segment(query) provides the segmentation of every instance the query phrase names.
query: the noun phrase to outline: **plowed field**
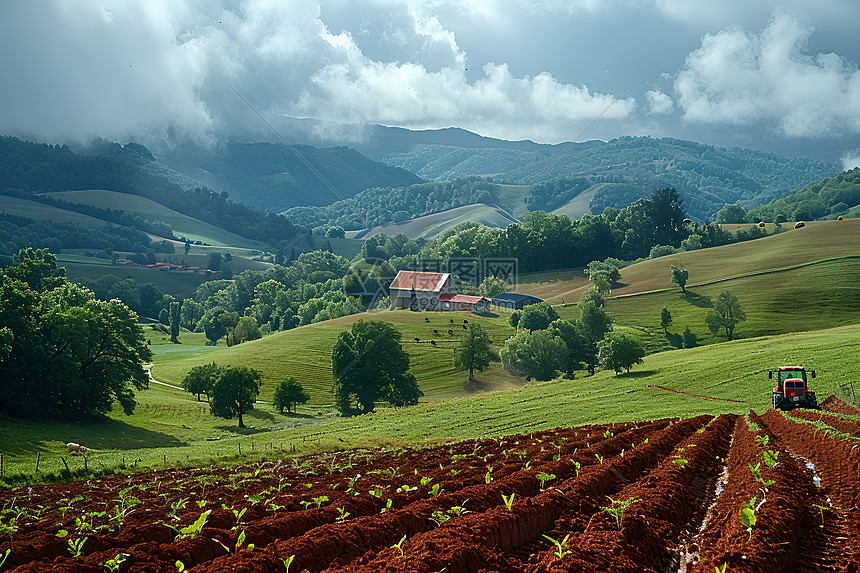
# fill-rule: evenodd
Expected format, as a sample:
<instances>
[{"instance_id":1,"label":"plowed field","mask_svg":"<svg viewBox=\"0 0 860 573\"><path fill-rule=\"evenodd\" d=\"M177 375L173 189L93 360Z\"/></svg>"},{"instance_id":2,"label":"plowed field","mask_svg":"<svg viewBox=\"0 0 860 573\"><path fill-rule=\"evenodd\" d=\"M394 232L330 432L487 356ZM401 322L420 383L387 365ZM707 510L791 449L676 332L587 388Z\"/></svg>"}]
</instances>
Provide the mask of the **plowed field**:
<instances>
[{"instance_id":1,"label":"plowed field","mask_svg":"<svg viewBox=\"0 0 860 573\"><path fill-rule=\"evenodd\" d=\"M0 558L11 549L1 571L25 572L61 571L232 572L438 572L687 571L711 572L725 565L725 571L860 571L860 422L843 416L853 409L830 397L819 411L712 416L557 429L490 440L470 441L394 451L353 451L222 469L169 470L0 492Z\"/></svg>"}]
</instances>

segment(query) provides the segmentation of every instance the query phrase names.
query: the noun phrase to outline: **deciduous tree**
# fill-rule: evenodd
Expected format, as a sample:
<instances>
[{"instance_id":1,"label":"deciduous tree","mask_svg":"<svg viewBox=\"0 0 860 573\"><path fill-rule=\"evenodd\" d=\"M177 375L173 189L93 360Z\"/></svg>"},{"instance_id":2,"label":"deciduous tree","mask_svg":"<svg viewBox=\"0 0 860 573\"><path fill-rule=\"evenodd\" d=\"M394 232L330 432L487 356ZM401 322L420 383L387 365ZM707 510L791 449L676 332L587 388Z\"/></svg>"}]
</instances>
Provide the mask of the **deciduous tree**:
<instances>
[{"instance_id":1,"label":"deciduous tree","mask_svg":"<svg viewBox=\"0 0 860 573\"><path fill-rule=\"evenodd\" d=\"M221 374L221 369L215 362L193 367L182 381L182 386L186 392L197 394L197 400L200 401L200 394L206 394L208 398L211 395L214 384Z\"/></svg>"},{"instance_id":2,"label":"deciduous tree","mask_svg":"<svg viewBox=\"0 0 860 573\"><path fill-rule=\"evenodd\" d=\"M671 313L667 307L664 307L661 312L661 327L664 328L664 334L667 334L667 330L672 321Z\"/></svg>"},{"instance_id":3,"label":"deciduous tree","mask_svg":"<svg viewBox=\"0 0 860 573\"><path fill-rule=\"evenodd\" d=\"M337 408L344 415L362 414L372 412L377 401L385 401L396 406L414 405L423 394L419 388L414 376L409 372L409 356L400 345L401 333L389 322L360 320L355 322L349 331L341 332L332 350L332 368L334 390Z\"/></svg>"},{"instance_id":4,"label":"deciduous tree","mask_svg":"<svg viewBox=\"0 0 860 573\"><path fill-rule=\"evenodd\" d=\"M707 313L706 318L706 323L709 329L713 334L717 334L722 327L725 331L727 340L732 340L735 327L740 322L746 320L746 316L740 305L738 297L727 291L720 294L714 302L712 310Z\"/></svg>"},{"instance_id":5,"label":"deciduous tree","mask_svg":"<svg viewBox=\"0 0 860 573\"><path fill-rule=\"evenodd\" d=\"M612 369L617 375L622 369L628 372L635 364L641 364L645 355L644 347L639 340L627 334L618 332L609 332L603 340L598 344L600 365L605 369Z\"/></svg>"},{"instance_id":6,"label":"deciduous tree","mask_svg":"<svg viewBox=\"0 0 860 573\"><path fill-rule=\"evenodd\" d=\"M310 399L310 395L294 377L286 377L275 390L273 401L276 408L281 412L286 408L287 412L294 411L297 405L306 403Z\"/></svg>"},{"instance_id":7,"label":"deciduous tree","mask_svg":"<svg viewBox=\"0 0 860 573\"><path fill-rule=\"evenodd\" d=\"M509 368L526 377L542 381L550 380L556 377L560 371L564 371L566 366L565 359L567 348L561 338L555 336L547 330L530 331L525 329L519 329L516 335L507 340L501 352L501 359Z\"/></svg>"},{"instance_id":8,"label":"deciduous tree","mask_svg":"<svg viewBox=\"0 0 860 573\"><path fill-rule=\"evenodd\" d=\"M470 323L468 333L466 337L455 349L454 354L454 367L459 371L469 370L469 380L474 382L474 370L482 371L489 366L490 362L494 357L491 340L481 325L476 323Z\"/></svg>"},{"instance_id":9,"label":"deciduous tree","mask_svg":"<svg viewBox=\"0 0 860 573\"><path fill-rule=\"evenodd\" d=\"M262 373L254 369L246 367L229 367L222 370L212 386L210 402L210 409L213 415L227 419L238 418L238 427L245 427L243 421L243 415L252 410L260 390L261 385Z\"/></svg>"},{"instance_id":10,"label":"deciduous tree","mask_svg":"<svg viewBox=\"0 0 860 573\"><path fill-rule=\"evenodd\" d=\"M675 265L670 265L671 275L671 283L678 284L681 288L683 293L686 293L685 287L688 281L688 269L680 269L674 266Z\"/></svg>"}]
</instances>

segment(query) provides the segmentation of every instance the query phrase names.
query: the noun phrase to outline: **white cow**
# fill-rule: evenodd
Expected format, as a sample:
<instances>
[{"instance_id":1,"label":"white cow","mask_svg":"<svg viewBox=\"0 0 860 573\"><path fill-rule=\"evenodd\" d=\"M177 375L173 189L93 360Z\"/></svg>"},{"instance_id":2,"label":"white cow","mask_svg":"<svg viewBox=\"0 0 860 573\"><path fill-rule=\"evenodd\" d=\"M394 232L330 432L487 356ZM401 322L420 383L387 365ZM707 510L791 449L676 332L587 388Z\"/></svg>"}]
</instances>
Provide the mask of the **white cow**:
<instances>
[{"instance_id":1,"label":"white cow","mask_svg":"<svg viewBox=\"0 0 860 573\"><path fill-rule=\"evenodd\" d=\"M86 456L88 451L86 447L76 443L71 442L66 444L68 453L72 455L82 455Z\"/></svg>"}]
</instances>

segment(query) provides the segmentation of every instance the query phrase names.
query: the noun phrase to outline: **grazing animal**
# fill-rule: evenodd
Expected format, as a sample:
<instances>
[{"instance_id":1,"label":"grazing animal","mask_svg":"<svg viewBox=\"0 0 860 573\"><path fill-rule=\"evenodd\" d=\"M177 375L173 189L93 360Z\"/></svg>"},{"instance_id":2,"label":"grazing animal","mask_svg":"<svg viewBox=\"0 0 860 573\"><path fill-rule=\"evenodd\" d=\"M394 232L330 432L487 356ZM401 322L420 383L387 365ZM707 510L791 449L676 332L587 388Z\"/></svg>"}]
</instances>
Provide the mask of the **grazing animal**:
<instances>
[{"instance_id":1,"label":"grazing animal","mask_svg":"<svg viewBox=\"0 0 860 573\"><path fill-rule=\"evenodd\" d=\"M414 339L416 343L419 343L420 342L420 338L419 337L415 337Z\"/></svg>"},{"instance_id":2,"label":"grazing animal","mask_svg":"<svg viewBox=\"0 0 860 573\"><path fill-rule=\"evenodd\" d=\"M433 331L434 335L438 335L439 334L437 329L434 329Z\"/></svg>"},{"instance_id":3,"label":"grazing animal","mask_svg":"<svg viewBox=\"0 0 860 573\"><path fill-rule=\"evenodd\" d=\"M465 330L469 329L468 328L466 324L465 324L461 326L463 327L462 328Z\"/></svg>"},{"instance_id":4,"label":"grazing animal","mask_svg":"<svg viewBox=\"0 0 860 573\"><path fill-rule=\"evenodd\" d=\"M450 329L446 332L450 335L453 335L453 331Z\"/></svg>"},{"instance_id":5,"label":"grazing animal","mask_svg":"<svg viewBox=\"0 0 860 573\"><path fill-rule=\"evenodd\" d=\"M67 446L67 452L72 455L82 455L86 456L88 452L88 448L76 443L71 442L66 444Z\"/></svg>"},{"instance_id":6,"label":"grazing animal","mask_svg":"<svg viewBox=\"0 0 860 573\"><path fill-rule=\"evenodd\" d=\"M450 323L452 324L454 323L454 319L450 319Z\"/></svg>"},{"instance_id":7,"label":"grazing animal","mask_svg":"<svg viewBox=\"0 0 860 573\"><path fill-rule=\"evenodd\" d=\"M466 319L463 320L464 324L467 324L468 322L468 320Z\"/></svg>"},{"instance_id":8,"label":"grazing animal","mask_svg":"<svg viewBox=\"0 0 860 573\"><path fill-rule=\"evenodd\" d=\"M430 322L429 317L424 317L424 321L428 323Z\"/></svg>"},{"instance_id":9,"label":"grazing animal","mask_svg":"<svg viewBox=\"0 0 860 573\"><path fill-rule=\"evenodd\" d=\"M431 346L435 346L436 345L435 340L431 340L430 342Z\"/></svg>"}]
</instances>

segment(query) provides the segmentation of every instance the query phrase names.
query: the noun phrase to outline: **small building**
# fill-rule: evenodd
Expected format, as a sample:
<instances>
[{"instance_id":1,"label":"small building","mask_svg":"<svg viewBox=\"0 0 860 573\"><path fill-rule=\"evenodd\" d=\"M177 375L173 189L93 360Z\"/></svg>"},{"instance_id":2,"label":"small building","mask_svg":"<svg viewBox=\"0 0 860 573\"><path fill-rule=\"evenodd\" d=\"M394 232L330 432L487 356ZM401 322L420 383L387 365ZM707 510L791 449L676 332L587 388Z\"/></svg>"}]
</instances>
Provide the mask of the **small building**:
<instances>
[{"instance_id":1,"label":"small building","mask_svg":"<svg viewBox=\"0 0 860 573\"><path fill-rule=\"evenodd\" d=\"M132 261L128 259L124 258L116 258L114 262L115 265L131 265Z\"/></svg>"},{"instance_id":2,"label":"small building","mask_svg":"<svg viewBox=\"0 0 860 573\"><path fill-rule=\"evenodd\" d=\"M410 271L399 271L389 286L389 293L391 300L391 308L408 308L412 310L435 310L440 308L439 297L444 294L451 295L459 294L450 273L437 273Z\"/></svg>"},{"instance_id":3,"label":"small building","mask_svg":"<svg viewBox=\"0 0 860 573\"><path fill-rule=\"evenodd\" d=\"M490 300L480 296L474 296L459 294L442 293L438 298L439 304L439 309L445 311L466 311L476 313L489 311L490 304Z\"/></svg>"},{"instance_id":4,"label":"small building","mask_svg":"<svg viewBox=\"0 0 860 573\"><path fill-rule=\"evenodd\" d=\"M530 295L508 292L506 293L502 293L492 297L492 302L497 308L501 308L509 310L519 310L528 305L543 302L542 299Z\"/></svg>"}]
</instances>

